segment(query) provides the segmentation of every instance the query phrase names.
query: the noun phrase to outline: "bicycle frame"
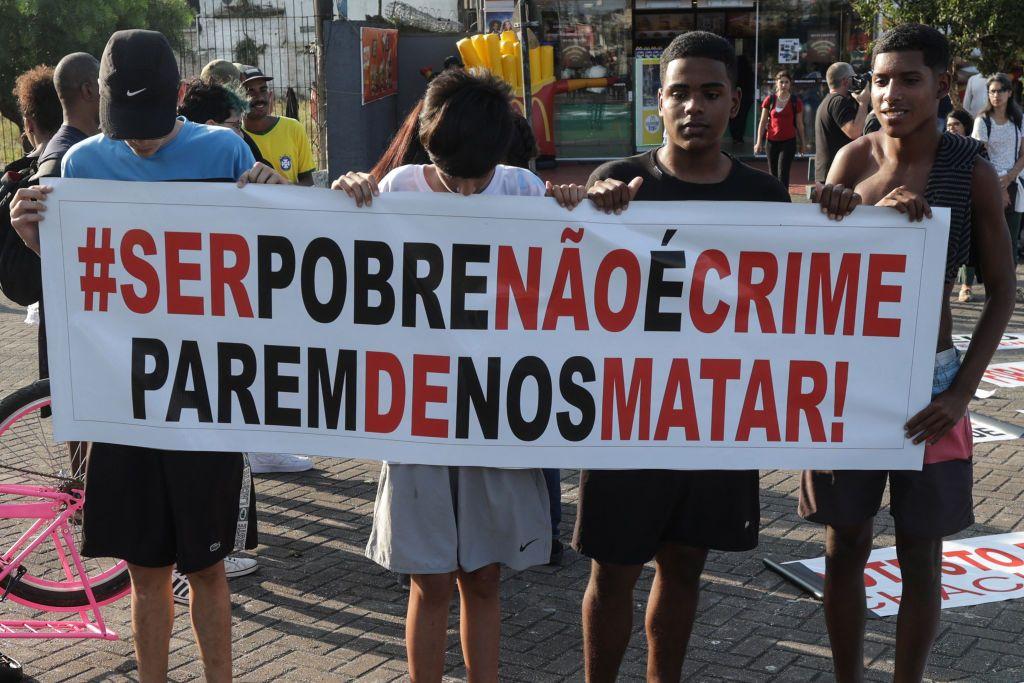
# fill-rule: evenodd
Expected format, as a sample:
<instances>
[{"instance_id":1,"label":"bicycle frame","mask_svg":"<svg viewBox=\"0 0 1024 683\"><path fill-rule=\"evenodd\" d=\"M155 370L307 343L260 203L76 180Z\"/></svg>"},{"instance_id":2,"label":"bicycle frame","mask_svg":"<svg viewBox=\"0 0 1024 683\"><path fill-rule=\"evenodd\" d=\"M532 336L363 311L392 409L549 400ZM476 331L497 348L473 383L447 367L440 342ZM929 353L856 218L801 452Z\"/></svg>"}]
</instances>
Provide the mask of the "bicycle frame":
<instances>
[{"instance_id":1,"label":"bicycle frame","mask_svg":"<svg viewBox=\"0 0 1024 683\"><path fill-rule=\"evenodd\" d=\"M32 519L36 520L11 547L0 554L0 588L9 585L8 581L18 581L17 570L40 544L51 541L67 578L84 591L88 599L88 606L61 609L33 603L11 594L5 596L18 603L36 610L78 612L79 621L57 620L0 620L0 638L91 638L118 640L118 635L107 627L100 612L100 607L117 600L127 594L128 588L102 602L97 602L70 529L69 521L81 511L84 501L81 492L66 493L50 487L25 485L0 485L0 495L11 495L38 498L40 502L0 504L0 519ZM118 563L98 578L102 578L121 569ZM56 586L54 582L37 580L45 585Z\"/></svg>"}]
</instances>

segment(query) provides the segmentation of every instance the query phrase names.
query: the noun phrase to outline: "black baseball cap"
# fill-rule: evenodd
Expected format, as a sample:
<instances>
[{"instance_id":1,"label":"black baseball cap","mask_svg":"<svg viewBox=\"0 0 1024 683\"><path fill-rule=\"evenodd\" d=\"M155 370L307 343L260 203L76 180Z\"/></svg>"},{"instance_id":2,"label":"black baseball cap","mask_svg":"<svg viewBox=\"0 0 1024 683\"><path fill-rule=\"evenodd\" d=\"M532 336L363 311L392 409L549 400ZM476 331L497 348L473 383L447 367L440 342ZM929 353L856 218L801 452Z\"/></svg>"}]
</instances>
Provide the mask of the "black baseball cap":
<instances>
[{"instance_id":1,"label":"black baseball cap","mask_svg":"<svg viewBox=\"0 0 1024 683\"><path fill-rule=\"evenodd\" d=\"M244 86L247 82L258 80L270 81L274 78L265 75L258 67L245 65L240 70L240 83Z\"/></svg>"},{"instance_id":2,"label":"black baseball cap","mask_svg":"<svg viewBox=\"0 0 1024 683\"><path fill-rule=\"evenodd\" d=\"M113 139L156 139L168 135L175 125L178 89L180 81L178 66L172 49L165 36L159 32L146 30L124 30L113 33L102 54L100 69L100 128L106 136Z\"/></svg>"}]
</instances>

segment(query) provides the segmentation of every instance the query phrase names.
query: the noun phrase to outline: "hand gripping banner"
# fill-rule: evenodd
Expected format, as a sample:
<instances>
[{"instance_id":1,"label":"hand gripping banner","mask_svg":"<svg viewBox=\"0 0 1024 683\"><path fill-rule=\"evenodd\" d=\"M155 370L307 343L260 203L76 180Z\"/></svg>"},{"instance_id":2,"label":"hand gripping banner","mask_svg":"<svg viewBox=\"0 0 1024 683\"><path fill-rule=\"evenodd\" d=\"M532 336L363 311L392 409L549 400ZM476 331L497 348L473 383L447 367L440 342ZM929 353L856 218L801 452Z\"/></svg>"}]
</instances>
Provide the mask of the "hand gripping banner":
<instances>
[{"instance_id":1,"label":"hand gripping banner","mask_svg":"<svg viewBox=\"0 0 1024 683\"><path fill-rule=\"evenodd\" d=\"M620 216L607 216L585 204L569 213L550 199L394 192L359 210L343 193L304 188L177 183L158 184L57 180L42 229L46 308L56 436L172 449L276 451L407 462L513 467L672 468L921 468L922 449L904 438L903 423L930 400L948 229L948 211L936 210L934 219L914 224L894 211L863 207L841 222L828 221L817 207L768 203L634 203Z\"/></svg>"}]
</instances>

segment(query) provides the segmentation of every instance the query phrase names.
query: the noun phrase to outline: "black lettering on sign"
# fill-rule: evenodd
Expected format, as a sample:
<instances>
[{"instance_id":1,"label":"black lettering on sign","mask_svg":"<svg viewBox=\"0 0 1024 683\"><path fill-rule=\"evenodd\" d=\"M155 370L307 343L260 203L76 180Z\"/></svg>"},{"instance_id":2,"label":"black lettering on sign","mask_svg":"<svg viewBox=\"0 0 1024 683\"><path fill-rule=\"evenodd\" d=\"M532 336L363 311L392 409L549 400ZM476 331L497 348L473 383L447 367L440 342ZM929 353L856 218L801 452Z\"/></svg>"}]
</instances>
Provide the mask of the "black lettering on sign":
<instances>
[{"instance_id":1,"label":"black lettering on sign","mask_svg":"<svg viewBox=\"0 0 1024 683\"><path fill-rule=\"evenodd\" d=\"M337 319L343 309L346 295L347 273L344 257L337 243L325 236L313 240L306 249L303 255L301 270L301 286L303 302L307 312L313 320L322 323L330 323ZM326 259L331 269L331 290L327 302L321 302L317 296L315 284L316 267L321 259Z\"/></svg>"},{"instance_id":2,"label":"black lettering on sign","mask_svg":"<svg viewBox=\"0 0 1024 683\"><path fill-rule=\"evenodd\" d=\"M195 340L183 340L166 415L166 422L180 422L182 409L196 410L199 422L213 422L210 399L198 344ZM192 390L187 388L190 376L192 381Z\"/></svg>"},{"instance_id":3,"label":"black lettering on sign","mask_svg":"<svg viewBox=\"0 0 1024 683\"><path fill-rule=\"evenodd\" d=\"M545 430L550 418L552 402L552 383L549 371L543 360L535 356L529 356L521 359L515 364L508 379L507 400L507 411L509 424L514 436L523 441L533 441L539 438ZM538 390L536 413L532 420L526 420L522 413L522 393L523 385L530 377L536 382Z\"/></svg>"},{"instance_id":4,"label":"black lettering on sign","mask_svg":"<svg viewBox=\"0 0 1024 683\"><path fill-rule=\"evenodd\" d=\"M161 340L149 338L132 338L131 368L131 387L133 410L133 418L141 420L146 420L145 392L158 389L163 386L167 379L169 371L169 360L167 348ZM153 370L149 372L145 371L147 358L152 358L154 362Z\"/></svg>"},{"instance_id":5,"label":"black lettering on sign","mask_svg":"<svg viewBox=\"0 0 1024 683\"><path fill-rule=\"evenodd\" d=\"M218 354L218 376L217 380L218 392L218 423L226 424L232 422L232 395L237 398L245 424L259 424L259 416L251 390L257 371L257 360L254 350L246 344L222 342L217 344ZM236 361L241 367L237 375L232 371Z\"/></svg>"},{"instance_id":6,"label":"black lettering on sign","mask_svg":"<svg viewBox=\"0 0 1024 683\"><path fill-rule=\"evenodd\" d=\"M293 281L295 270L295 253L290 241L286 237L261 235L257 239L258 285L258 306L260 318L272 318L272 299L273 289L285 289ZM279 256L281 260L280 268L274 270L273 265L273 255Z\"/></svg>"}]
</instances>

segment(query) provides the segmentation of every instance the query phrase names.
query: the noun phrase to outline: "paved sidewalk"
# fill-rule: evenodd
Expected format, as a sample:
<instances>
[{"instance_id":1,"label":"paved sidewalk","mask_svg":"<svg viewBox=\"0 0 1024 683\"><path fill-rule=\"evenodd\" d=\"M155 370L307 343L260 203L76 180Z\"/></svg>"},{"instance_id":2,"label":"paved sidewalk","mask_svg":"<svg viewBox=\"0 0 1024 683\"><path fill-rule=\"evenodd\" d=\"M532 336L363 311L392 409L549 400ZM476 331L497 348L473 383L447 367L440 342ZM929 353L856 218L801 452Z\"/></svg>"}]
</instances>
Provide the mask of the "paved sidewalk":
<instances>
[{"instance_id":1,"label":"paved sidewalk","mask_svg":"<svg viewBox=\"0 0 1024 683\"><path fill-rule=\"evenodd\" d=\"M406 595L391 576L361 555L369 532L378 466L357 460L317 459L317 469L309 473L260 477L257 482L260 521L259 573L233 581L235 673L239 681L390 681L404 678L403 619ZM713 553L709 559L701 605L686 667L688 681L826 681L832 678L822 607L761 565L764 556L800 558L822 555L821 532L796 518L797 473L776 471L762 473L762 541L756 552L736 554ZM540 568L507 577L503 585L502 681L581 681L582 651L579 610L589 568L587 561L570 553L562 569ZM1024 682L1024 603L1011 601L943 611L941 632L927 676L936 681ZM107 620L124 638L117 642L12 641L0 648L24 663L26 674L40 681L135 681L126 600L103 610ZM976 448L975 493L977 523L965 537L1024 529L1024 441L980 445ZM23 310L0 296L0 395L33 380L36 372L35 329L22 324ZM895 618L869 618L866 648L871 680L889 680L893 669ZM178 607L171 653L171 681L187 681L202 677L185 608ZM620 680L642 680L646 666L641 611L650 586L651 570L645 571L636 595L637 611L633 636ZM1024 408L1024 390L1004 390L974 407L988 415L1020 423L1016 408ZM563 480L564 536L569 537L577 502L577 475L567 472ZM954 307L956 331L970 331L981 305L973 303ZM455 631L450 632L449 679L465 680ZM881 516L875 544L894 544L890 519ZM1024 316L1016 315L1010 329L1024 331ZM1020 351L999 354L1000 361L1024 357ZM21 608L8 602L0 606L5 614Z\"/></svg>"}]
</instances>

